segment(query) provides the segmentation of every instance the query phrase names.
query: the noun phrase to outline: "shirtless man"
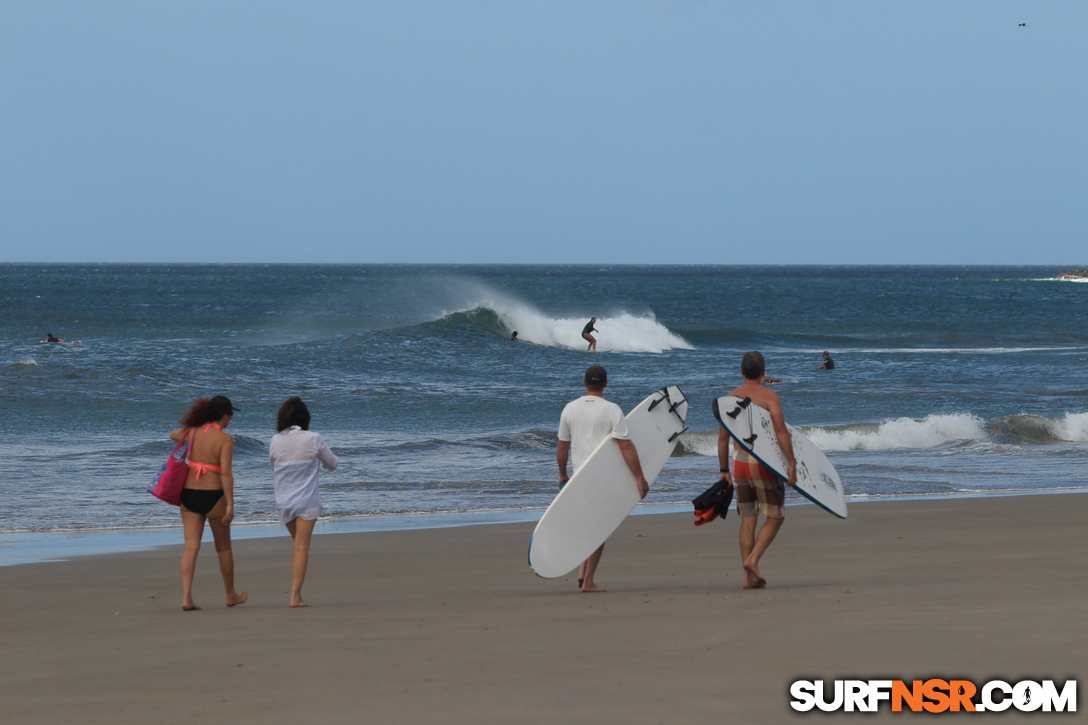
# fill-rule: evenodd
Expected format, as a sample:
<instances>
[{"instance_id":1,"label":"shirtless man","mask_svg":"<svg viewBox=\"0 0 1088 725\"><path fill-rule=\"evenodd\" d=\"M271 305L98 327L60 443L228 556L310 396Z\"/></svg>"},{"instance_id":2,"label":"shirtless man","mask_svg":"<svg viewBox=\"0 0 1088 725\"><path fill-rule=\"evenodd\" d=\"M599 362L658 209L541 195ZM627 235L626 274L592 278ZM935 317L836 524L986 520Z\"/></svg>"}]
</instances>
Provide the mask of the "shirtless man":
<instances>
[{"instance_id":1,"label":"shirtless man","mask_svg":"<svg viewBox=\"0 0 1088 725\"><path fill-rule=\"evenodd\" d=\"M584 378L585 395L567 404L562 412L558 432L557 457L560 489L569 479L567 468L568 458L572 458L574 470L578 469L601 442L606 435L610 435L616 441L627 464L634 475L641 499L646 497L649 485L642 471L637 451L630 439L625 418L619 406L602 398L607 382L607 373L603 367L595 364L587 369ZM606 591L594 584L594 575L604 549L604 543L581 565L578 582L581 592L601 592Z\"/></svg>"},{"instance_id":2,"label":"shirtless man","mask_svg":"<svg viewBox=\"0 0 1088 725\"><path fill-rule=\"evenodd\" d=\"M759 561L783 524L784 486L779 478L741 448L735 445L732 479L736 492L737 510L742 519L739 538L742 562L745 573L744 589L765 588L766 581L759 572ZM728 394L744 398L750 398L753 403L769 410L777 439L789 463L787 486L794 486L797 480L796 465L790 436L786 427L778 394L764 387L765 361L759 351L750 351L743 356L741 367L744 382ZM722 478L728 477L729 437L723 427L719 431L718 452ZM766 518L763 526L756 532L760 511Z\"/></svg>"},{"instance_id":3,"label":"shirtless man","mask_svg":"<svg viewBox=\"0 0 1088 725\"><path fill-rule=\"evenodd\" d=\"M597 331L594 327L597 317L592 317L590 321L584 326L582 333L582 338L588 341L589 344L587 348L588 352L596 352L596 340L590 333Z\"/></svg>"}]
</instances>

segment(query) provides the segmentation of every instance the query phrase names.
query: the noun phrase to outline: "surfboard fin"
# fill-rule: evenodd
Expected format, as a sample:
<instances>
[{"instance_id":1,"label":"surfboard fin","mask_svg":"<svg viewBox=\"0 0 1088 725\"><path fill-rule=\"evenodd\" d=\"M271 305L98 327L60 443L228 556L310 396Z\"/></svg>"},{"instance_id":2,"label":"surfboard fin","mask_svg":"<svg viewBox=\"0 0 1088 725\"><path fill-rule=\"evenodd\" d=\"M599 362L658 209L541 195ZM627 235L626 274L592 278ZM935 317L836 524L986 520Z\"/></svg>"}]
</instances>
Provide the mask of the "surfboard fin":
<instances>
[{"instance_id":1,"label":"surfboard fin","mask_svg":"<svg viewBox=\"0 0 1088 725\"><path fill-rule=\"evenodd\" d=\"M689 426L685 426L682 430L676 433L669 437L668 442L672 443L682 434L688 430L689 430Z\"/></svg>"},{"instance_id":2,"label":"surfboard fin","mask_svg":"<svg viewBox=\"0 0 1088 725\"><path fill-rule=\"evenodd\" d=\"M648 410L652 411L660 402L668 401L668 407L670 412L678 417L682 425L686 422L682 416L677 412L677 408L683 403L687 402L686 396L680 391L681 399L677 401L672 400L667 387L662 389L662 396L651 403ZM677 388L678 391L681 389Z\"/></svg>"},{"instance_id":3,"label":"surfboard fin","mask_svg":"<svg viewBox=\"0 0 1088 725\"><path fill-rule=\"evenodd\" d=\"M746 397L739 403L738 403L734 410L728 413L729 417L736 419L738 415L750 405L752 401L750 397Z\"/></svg>"},{"instance_id":4,"label":"surfboard fin","mask_svg":"<svg viewBox=\"0 0 1088 725\"><path fill-rule=\"evenodd\" d=\"M744 442L750 446L751 446L758 437L758 434L754 433L748 437L743 439Z\"/></svg>"}]
</instances>

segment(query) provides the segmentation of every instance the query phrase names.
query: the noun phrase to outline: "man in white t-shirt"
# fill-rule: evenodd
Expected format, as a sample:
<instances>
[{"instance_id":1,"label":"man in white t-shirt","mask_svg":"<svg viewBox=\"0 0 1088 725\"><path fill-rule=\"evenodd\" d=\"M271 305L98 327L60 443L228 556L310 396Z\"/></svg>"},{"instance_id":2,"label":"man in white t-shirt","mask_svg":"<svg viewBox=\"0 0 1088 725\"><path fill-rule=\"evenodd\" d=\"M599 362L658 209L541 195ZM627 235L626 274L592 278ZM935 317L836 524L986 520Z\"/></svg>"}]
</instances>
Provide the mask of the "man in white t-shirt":
<instances>
[{"instance_id":1,"label":"man in white t-shirt","mask_svg":"<svg viewBox=\"0 0 1088 725\"><path fill-rule=\"evenodd\" d=\"M608 434L617 442L624 458L635 477L640 495L644 499L650 487L642 472L636 448L629 438L627 424L621 409L614 403L604 400L603 393L607 383L607 374L603 366L594 364L587 369L584 379L586 395L568 403L562 412L558 431L557 460L559 468L559 486L563 486L569 478L567 471L568 458L572 458L573 468L577 469L596 448ZM602 592L606 590L595 585L593 578L604 548L603 543L581 566L579 576L579 586L582 592Z\"/></svg>"}]
</instances>

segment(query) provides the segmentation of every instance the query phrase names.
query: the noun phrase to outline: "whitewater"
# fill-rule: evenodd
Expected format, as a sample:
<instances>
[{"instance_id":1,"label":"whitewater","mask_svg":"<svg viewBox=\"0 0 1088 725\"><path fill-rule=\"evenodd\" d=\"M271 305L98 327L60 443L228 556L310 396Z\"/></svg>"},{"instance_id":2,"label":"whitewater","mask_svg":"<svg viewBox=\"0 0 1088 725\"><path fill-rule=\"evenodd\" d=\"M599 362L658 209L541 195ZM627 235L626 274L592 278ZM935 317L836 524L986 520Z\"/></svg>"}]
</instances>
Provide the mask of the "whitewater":
<instances>
[{"instance_id":1,"label":"whitewater","mask_svg":"<svg viewBox=\"0 0 1088 725\"><path fill-rule=\"evenodd\" d=\"M657 321L653 311L635 315L624 311L605 313L587 311L576 316L551 316L511 294L505 294L482 285L476 285L474 291L467 294L467 300L454 310L443 312L438 319L450 319L460 314L478 318L490 312L499 320L498 332L506 336L517 331L519 341L545 346L573 350L585 350L587 345L580 332L591 317L597 317L594 336L598 342L597 347L599 352L633 353L662 353L669 350L694 349L692 345Z\"/></svg>"},{"instance_id":2,"label":"whitewater","mask_svg":"<svg viewBox=\"0 0 1088 725\"><path fill-rule=\"evenodd\" d=\"M950 446L991 445L1059 444L1063 442L1088 443L1088 413L1069 413L1054 419L1029 415L1011 415L988 421L967 413L955 414L933 414L919 420L909 418L834 427L803 426L799 429L825 452L917 450L933 449ZM682 453L707 456L717 456L718 431L686 433L681 439Z\"/></svg>"}]
</instances>

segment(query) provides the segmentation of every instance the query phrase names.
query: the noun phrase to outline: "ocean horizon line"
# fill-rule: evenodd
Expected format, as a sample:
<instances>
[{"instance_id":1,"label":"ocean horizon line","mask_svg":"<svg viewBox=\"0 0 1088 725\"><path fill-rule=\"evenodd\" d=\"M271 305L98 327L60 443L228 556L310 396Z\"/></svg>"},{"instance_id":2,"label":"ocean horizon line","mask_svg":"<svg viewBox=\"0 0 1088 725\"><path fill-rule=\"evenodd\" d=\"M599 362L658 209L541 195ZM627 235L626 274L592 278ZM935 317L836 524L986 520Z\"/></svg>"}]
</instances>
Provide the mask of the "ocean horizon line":
<instances>
[{"instance_id":1,"label":"ocean horizon line","mask_svg":"<svg viewBox=\"0 0 1088 725\"><path fill-rule=\"evenodd\" d=\"M225 267L359 267L446 268L513 268L558 267L585 269L598 267L631 268L659 267L664 268L806 268L897 269L950 269L961 268L984 269L1042 269L1056 267L1071 270L1088 268L1088 262L1080 265L1069 263L893 263L842 263L828 262L806 263L725 263L703 262L547 262L291 262L287 261L203 262L181 261L176 262L124 261L0 261L0 266L83 267L188 267L192 268Z\"/></svg>"}]
</instances>

